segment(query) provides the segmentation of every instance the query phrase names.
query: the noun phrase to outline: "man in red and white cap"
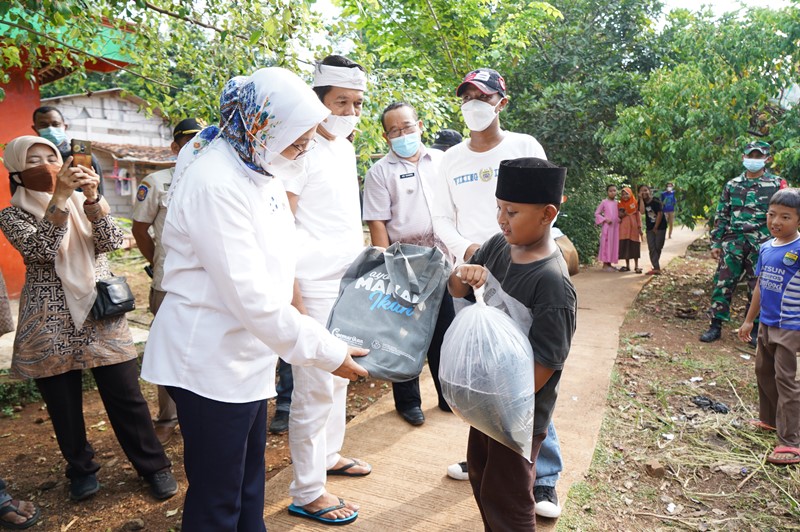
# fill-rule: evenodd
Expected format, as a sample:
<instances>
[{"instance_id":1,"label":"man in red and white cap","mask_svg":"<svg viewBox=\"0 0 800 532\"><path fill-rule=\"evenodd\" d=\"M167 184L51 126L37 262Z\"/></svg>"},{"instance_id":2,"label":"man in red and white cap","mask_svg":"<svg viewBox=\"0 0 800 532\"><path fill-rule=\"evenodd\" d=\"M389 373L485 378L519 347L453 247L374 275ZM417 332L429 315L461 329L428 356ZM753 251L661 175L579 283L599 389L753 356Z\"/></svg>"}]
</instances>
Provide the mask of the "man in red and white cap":
<instances>
[{"instance_id":1,"label":"man in red and white cap","mask_svg":"<svg viewBox=\"0 0 800 532\"><path fill-rule=\"evenodd\" d=\"M469 260L481 244L499 231L496 214L497 210L495 195L500 161L525 157L547 158L543 149L535 138L529 135L501 130L499 117L509 102L505 80L497 71L489 68L480 68L467 74L455 92L462 100L461 110L463 118L470 131L469 138L448 150L442 158L439 178L435 182L433 216L434 230L459 263ZM536 463L537 476L534 491L536 502L536 515L557 519L562 511L556 495L555 485L563 468L559 443L552 422ZM448 476L460 480L468 480L468 469L465 461L448 466Z\"/></svg>"}]
</instances>

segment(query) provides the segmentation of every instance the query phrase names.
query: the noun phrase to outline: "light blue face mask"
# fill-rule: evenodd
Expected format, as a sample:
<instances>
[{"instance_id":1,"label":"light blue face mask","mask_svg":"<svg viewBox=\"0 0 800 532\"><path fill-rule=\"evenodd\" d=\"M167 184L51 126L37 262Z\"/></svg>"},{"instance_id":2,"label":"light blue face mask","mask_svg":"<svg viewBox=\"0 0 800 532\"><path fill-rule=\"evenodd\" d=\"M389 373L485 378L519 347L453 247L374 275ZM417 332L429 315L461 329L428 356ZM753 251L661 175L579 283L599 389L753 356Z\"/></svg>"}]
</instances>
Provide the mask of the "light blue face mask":
<instances>
[{"instance_id":1,"label":"light blue face mask","mask_svg":"<svg viewBox=\"0 0 800 532\"><path fill-rule=\"evenodd\" d=\"M754 173L759 171L764 168L766 163L765 159L761 159L749 158L745 157L743 160L743 165L749 172Z\"/></svg>"},{"instance_id":2,"label":"light blue face mask","mask_svg":"<svg viewBox=\"0 0 800 532\"><path fill-rule=\"evenodd\" d=\"M58 146L63 143L66 139L66 135L65 128L61 127L46 127L48 128L39 129L38 132L40 136L51 142L55 145Z\"/></svg>"},{"instance_id":3,"label":"light blue face mask","mask_svg":"<svg viewBox=\"0 0 800 532\"><path fill-rule=\"evenodd\" d=\"M413 133L396 138L390 140L392 150L399 156L403 158L413 157L418 152L421 142L421 136L419 132Z\"/></svg>"}]
</instances>

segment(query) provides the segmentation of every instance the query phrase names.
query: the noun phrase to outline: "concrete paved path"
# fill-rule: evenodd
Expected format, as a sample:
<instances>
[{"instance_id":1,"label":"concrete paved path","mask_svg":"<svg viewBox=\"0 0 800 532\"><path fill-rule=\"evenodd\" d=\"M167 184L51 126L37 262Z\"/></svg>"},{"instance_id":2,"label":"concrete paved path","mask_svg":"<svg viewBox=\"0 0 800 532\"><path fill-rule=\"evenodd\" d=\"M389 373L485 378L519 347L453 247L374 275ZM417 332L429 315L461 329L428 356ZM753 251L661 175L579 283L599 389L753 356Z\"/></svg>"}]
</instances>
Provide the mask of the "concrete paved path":
<instances>
[{"instance_id":1,"label":"concrete paved path","mask_svg":"<svg viewBox=\"0 0 800 532\"><path fill-rule=\"evenodd\" d=\"M468 482L453 481L446 476L446 466L465 458L468 426L451 414L446 414L436 409L433 382L426 370L421 381L426 422L422 427L412 428L395 413L391 394L386 395L348 424L343 454L363 458L373 465L373 474L363 478L330 477L327 487L329 491L361 506L359 518L346 529L350 531L482 531L483 527ZM631 273L605 273L593 268L583 271L573 279L577 289L579 306L577 331L561 384L555 419L562 447L565 468L558 486L559 497L563 504L572 483L582 480L590 465L605 411L607 392L619 342L619 331L629 307L650 276ZM270 532L327 530L331 527L288 515L286 508L292 502L287 493L293 470L290 466L267 483L265 518ZM671 239L667 240L661 262L663 268L674 257L684 254L688 245L702 234L701 227L693 231L677 227ZM646 272L649 264L646 246L643 244L640 264ZM538 530L553 530L556 521L540 520Z\"/></svg>"}]
</instances>

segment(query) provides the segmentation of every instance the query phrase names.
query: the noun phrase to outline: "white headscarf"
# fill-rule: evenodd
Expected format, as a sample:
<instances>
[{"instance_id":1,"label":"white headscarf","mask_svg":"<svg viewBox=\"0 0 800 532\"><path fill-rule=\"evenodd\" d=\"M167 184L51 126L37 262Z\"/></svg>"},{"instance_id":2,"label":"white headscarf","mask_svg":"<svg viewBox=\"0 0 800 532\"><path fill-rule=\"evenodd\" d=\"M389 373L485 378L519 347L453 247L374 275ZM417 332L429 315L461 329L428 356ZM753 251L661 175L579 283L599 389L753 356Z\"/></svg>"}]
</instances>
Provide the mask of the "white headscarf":
<instances>
[{"instance_id":1,"label":"white headscarf","mask_svg":"<svg viewBox=\"0 0 800 532\"><path fill-rule=\"evenodd\" d=\"M85 196L79 192L73 192L66 204L69 213L66 233L61 241L55 257L55 269L63 288L67 305L76 329L81 329L96 299L95 274L95 259L94 244L91 223L85 216L81 216ZM51 148L58 158L58 165L64 164L59 150L49 141L41 137L33 136L22 136L16 138L7 144L4 153L4 164L10 173L17 173L25 170L28 149L36 144L42 144ZM52 198L52 193L29 190L22 186L18 186L11 200L11 204L31 214L39 221L44 217L46 208Z\"/></svg>"},{"instance_id":2,"label":"white headscarf","mask_svg":"<svg viewBox=\"0 0 800 532\"><path fill-rule=\"evenodd\" d=\"M259 179L256 174L267 175L268 171L257 163L269 163L307 131L321 122L330 114L330 110L322 104L317 96L297 75L286 69L278 67L258 69L251 76L237 76L227 82L220 98L220 124L203 129L191 143L191 157L179 157L170 191L170 198L178 187L186 168L201 156L205 147L218 138L224 139L237 153L243 164L250 169L251 178Z\"/></svg>"}]
</instances>

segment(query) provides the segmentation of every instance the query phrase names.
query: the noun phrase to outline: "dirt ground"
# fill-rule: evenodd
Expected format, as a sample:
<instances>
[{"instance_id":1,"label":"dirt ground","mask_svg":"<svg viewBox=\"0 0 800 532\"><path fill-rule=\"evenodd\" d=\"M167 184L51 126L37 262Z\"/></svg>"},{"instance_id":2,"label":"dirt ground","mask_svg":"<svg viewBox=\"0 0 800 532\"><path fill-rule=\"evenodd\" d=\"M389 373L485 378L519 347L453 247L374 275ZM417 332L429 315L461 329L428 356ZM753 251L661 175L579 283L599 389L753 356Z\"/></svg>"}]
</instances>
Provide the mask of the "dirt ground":
<instances>
[{"instance_id":1,"label":"dirt ground","mask_svg":"<svg viewBox=\"0 0 800 532\"><path fill-rule=\"evenodd\" d=\"M640 293L620 330L620 345L609 395L609 408L588 478L572 487L564 516L559 522L558 530L600 530L629 531L679 529L690 530L800 530L800 468L770 465L763 460L776 444L775 435L752 428L746 420L757 417L758 401L754 372L755 350L736 338L735 329L744 317L746 300L743 285L737 292L732 311L733 321L724 328L722 340L711 344L699 343L698 336L708 327L707 310L715 262L708 259L708 242L700 239L691 246L686 258L675 259L662 276L653 278ZM730 409L726 414L695 405L706 397L719 410Z\"/></svg>"},{"instance_id":2,"label":"dirt ground","mask_svg":"<svg viewBox=\"0 0 800 532\"><path fill-rule=\"evenodd\" d=\"M32 530L66 532L136 530L160 531L179 530L182 502L185 494L186 484L182 458L182 439L178 435L165 447L181 490L173 499L161 502L150 497L145 483L139 479L116 440L97 391L92 390L84 392L84 416L88 438L102 467L98 474L102 490L90 499L76 504L68 499L68 480L63 476L65 467L43 402L15 406L13 415L0 419L0 474L9 486L9 491L14 497L35 501L42 511L42 519ZM135 251L116 254L112 261L114 274L127 276L137 301L137 309L128 315L132 326L148 328L153 316L147 311L147 295L149 291L149 279L143 271L144 261ZM351 384L348 392L347 417L348 421L390 389L385 382L362 379ZM266 452L267 478L272 477L291 463L287 435L270 435ZM142 390L155 416L157 403L155 386L142 381ZM270 420L274 410L274 401L270 401Z\"/></svg>"},{"instance_id":3,"label":"dirt ground","mask_svg":"<svg viewBox=\"0 0 800 532\"><path fill-rule=\"evenodd\" d=\"M800 468L771 466L763 461L775 444L774 435L758 431L746 423L757 414L757 396L753 368L756 352L736 339L734 331L744 314L744 290L739 290L733 308L734 319L718 342L703 345L696 338L709 325L704 313L708 305L714 263L707 259L708 244L700 239L690 250L686 258L677 260L645 286L629 312L620 335L619 351L608 399L610 406L587 480L573 485L557 530L601 530L630 531L678 529L687 530L800 530ZM47 415L41 404L24 405L10 417L0 419L0 470L15 496L34 500L42 507L43 519L34 530L73 531L122 530L178 530L185 484L179 436L166 447L182 490L170 501L157 502L148 496L146 487L135 475L116 442L96 392L84 393L87 431L103 467L98 475L104 488L92 499L79 503L69 502L63 464ZM350 386L347 415L353 417L389 390L382 382L361 381ZM139 301L145 301L149 281L140 273L143 262L130 253L115 259L115 273L127 274ZM270 477L291 463L286 436L269 436L266 458ZM702 398L729 408L728 414L700 408L691 400ZM129 315L136 326L147 326L151 318L143 308ZM144 383L143 390L154 410L156 404L154 386Z\"/></svg>"}]
</instances>

